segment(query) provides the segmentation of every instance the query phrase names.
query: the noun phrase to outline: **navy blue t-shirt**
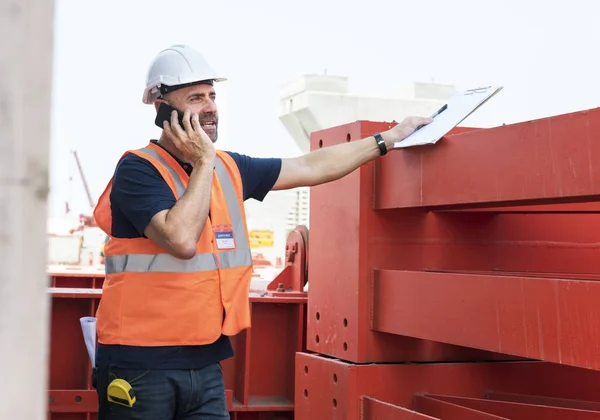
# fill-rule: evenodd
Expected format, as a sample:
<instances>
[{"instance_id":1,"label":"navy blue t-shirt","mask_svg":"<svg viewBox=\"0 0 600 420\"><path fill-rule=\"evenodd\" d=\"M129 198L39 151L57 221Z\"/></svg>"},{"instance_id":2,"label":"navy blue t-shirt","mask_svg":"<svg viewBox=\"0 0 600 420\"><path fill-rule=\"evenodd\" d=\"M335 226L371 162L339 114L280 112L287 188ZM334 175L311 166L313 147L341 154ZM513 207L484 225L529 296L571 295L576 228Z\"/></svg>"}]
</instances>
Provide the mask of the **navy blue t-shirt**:
<instances>
[{"instance_id":1,"label":"navy blue t-shirt","mask_svg":"<svg viewBox=\"0 0 600 420\"><path fill-rule=\"evenodd\" d=\"M173 207L176 201L171 189L151 163L133 154L129 154L119 162L116 169L111 193L112 213L112 233L114 237L125 238L142 237L145 229L154 215L163 210ZM213 344L202 346L155 347L139 347L116 345L104 345L99 342L96 359L98 366L110 364L116 367L142 369L154 368L163 369L198 369L211 364L216 363L233 356L233 350L229 337L223 335ZM255 158L231 152L227 152L235 161L239 169L243 185L244 200L253 198L261 202L277 181L281 167L281 158ZM192 170L191 166L175 158L189 175Z\"/></svg>"}]
</instances>

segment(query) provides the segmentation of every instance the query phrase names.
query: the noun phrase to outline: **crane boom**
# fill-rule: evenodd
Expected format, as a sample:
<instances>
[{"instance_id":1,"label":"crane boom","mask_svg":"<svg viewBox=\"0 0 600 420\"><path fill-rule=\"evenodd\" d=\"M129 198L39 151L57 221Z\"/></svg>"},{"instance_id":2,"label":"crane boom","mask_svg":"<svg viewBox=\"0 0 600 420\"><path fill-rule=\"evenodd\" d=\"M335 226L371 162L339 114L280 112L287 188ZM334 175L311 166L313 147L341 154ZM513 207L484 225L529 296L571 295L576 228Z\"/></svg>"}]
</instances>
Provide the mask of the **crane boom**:
<instances>
[{"instance_id":1,"label":"crane boom","mask_svg":"<svg viewBox=\"0 0 600 420\"><path fill-rule=\"evenodd\" d=\"M87 196L91 211L92 210L93 212L95 205L95 203L93 199L86 179L83 170L81 163L76 150L71 150L71 151L74 156L78 169L84 188Z\"/></svg>"}]
</instances>

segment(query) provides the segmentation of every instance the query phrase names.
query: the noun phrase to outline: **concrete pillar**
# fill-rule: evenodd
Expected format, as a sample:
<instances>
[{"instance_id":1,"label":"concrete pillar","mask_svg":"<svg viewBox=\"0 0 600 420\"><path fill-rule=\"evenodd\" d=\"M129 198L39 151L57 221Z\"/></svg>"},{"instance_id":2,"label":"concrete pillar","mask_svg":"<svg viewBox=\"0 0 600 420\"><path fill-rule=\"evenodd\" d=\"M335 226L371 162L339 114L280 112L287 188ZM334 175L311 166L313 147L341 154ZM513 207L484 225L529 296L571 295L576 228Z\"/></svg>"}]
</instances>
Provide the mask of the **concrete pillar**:
<instances>
[{"instance_id":1,"label":"concrete pillar","mask_svg":"<svg viewBox=\"0 0 600 420\"><path fill-rule=\"evenodd\" d=\"M0 0L0 171L0 396L0 419L39 420L47 418L47 393L49 334L49 297L47 293L46 258L47 254L46 235L52 72L54 0Z\"/></svg>"}]
</instances>

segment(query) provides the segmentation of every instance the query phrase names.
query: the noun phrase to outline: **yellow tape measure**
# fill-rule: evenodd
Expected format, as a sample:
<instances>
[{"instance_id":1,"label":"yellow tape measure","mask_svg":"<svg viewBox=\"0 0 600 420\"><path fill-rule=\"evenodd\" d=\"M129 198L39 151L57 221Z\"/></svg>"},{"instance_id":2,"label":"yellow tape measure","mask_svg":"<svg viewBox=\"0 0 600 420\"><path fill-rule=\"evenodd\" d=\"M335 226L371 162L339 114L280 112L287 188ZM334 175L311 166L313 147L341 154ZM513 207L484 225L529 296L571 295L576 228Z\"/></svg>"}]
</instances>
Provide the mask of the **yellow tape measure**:
<instances>
[{"instance_id":1,"label":"yellow tape measure","mask_svg":"<svg viewBox=\"0 0 600 420\"><path fill-rule=\"evenodd\" d=\"M122 379L115 379L108 385L107 394L108 401L114 403L128 407L132 407L136 403L136 398L133 390L130 384L126 381Z\"/></svg>"}]
</instances>

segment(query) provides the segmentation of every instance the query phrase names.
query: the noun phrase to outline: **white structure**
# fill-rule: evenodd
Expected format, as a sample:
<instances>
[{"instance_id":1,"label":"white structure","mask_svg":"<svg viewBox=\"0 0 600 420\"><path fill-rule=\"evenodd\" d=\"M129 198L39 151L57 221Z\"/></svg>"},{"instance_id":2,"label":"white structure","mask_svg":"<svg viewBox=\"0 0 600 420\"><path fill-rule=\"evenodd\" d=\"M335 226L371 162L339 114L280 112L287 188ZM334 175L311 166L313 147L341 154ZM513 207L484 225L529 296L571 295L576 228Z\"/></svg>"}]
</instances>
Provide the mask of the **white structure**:
<instances>
[{"instance_id":1,"label":"white structure","mask_svg":"<svg viewBox=\"0 0 600 420\"><path fill-rule=\"evenodd\" d=\"M388 96L361 97L349 94L347 78L327 75L306 75L286 83L281 89L279 118L304 154L310 150L310 132L359 120L384 121L398 121L409 115L429 115L439 108L455 91L454 86L430 83L418 83L392 90Z\"/></svg>"}]
</instances>

